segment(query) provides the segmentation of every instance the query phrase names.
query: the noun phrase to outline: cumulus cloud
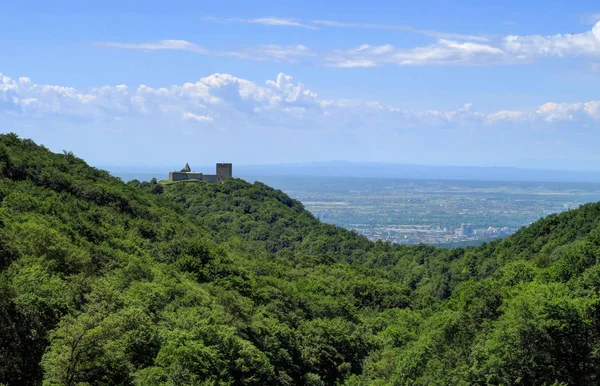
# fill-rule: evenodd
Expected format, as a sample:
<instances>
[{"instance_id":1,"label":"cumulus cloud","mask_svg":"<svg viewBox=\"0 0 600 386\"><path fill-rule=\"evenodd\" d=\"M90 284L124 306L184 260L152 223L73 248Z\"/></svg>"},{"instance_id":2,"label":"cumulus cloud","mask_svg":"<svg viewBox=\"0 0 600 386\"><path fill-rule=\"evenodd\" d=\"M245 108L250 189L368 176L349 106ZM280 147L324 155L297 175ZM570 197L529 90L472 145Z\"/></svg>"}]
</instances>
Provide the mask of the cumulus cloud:
<instances>
[{"instance_id":1,"label":"cumulus cloud","mask_svg":"<svg viewBox=\"0 0 600 386\"><path fill-rule=\"evenodd\" d=\"M581 56L600 57L600 22L597 22L591 30L583 33L559 34L547 36L535 35L530 35L520 36L514 35L508 36L503 39L503 44L506 51L512 54L524 58L528 57L549 56Z\"/></svg>"},{"instance_id":2,"label":"cumulus cloud","mask_svg":"<svg viewBox=\"0 0 600 386\"><path fill-rule=\"evenodd\" d=\"M541 105L532 111L504 110L487 115L487 123L511 122L513 123L522 124L535 121L552 123L568 121L573 121L582 122L586 120L593 120L600 124L600 101L591 101L587 102L567 103L548 102Z\"/></svg>"},{"instance_id":3,"label":"cumulus cloud","mask_svg":"<svg viewBox=\"0 0 600 386\"><path fill-rule=\"evenodd\" d=\"M596 120L600 120L600 101L588 101L590 102L578 103L561 103L549 102L542 105L536 110L536 114L544 120L549 122L570 120L570 121L582 118L583 117L590 117Z\"/></svg>"},{"instance_id":4,"label":"cumulus cloud","mask_svg":"<svg viewBox=\"0 0 600 386\"><path fill-rule=\"evenodd\" d=\"M129 117L133 116L148 117L157 115L165 117L180 117L185 120L210 121L217 117L231 117L237 114L250 114L255 115L262 111L275 110L281 112L294 109L306 110L319 107L316 94L305 88L302 83L295 82L291 76L279 74L276 80L267 82L263 87L253 82L227 74L215 73L196 82L190 82L165 88L154 88L144 84L132 89L124 85L106 86L84 91L69 87L53 85L37 85L27 78L16 80L0 74L0 113L15 113L25 117L41 117L49 115L78 116L93 119L110 119L116 117Z\"/></svg>"},{"instance_id":5,"label":"cumulus cloud","mask_svg":"<svg viewBox=\"0 0 600 386\"><path fill-rule=\"evenodd\" d=\"M294 83L293 78L287 74L280 73L275 81L269 80L265 83L270 87L270 89L275 91L286 103L291 103L303 105L311 105L315 104L317 98L316 94L309 90L301 83Z\"/></svg>"},{"instance_id":6,"label":"cumulus cloud","mask_svg":"<svg viewBox=\"0 0 600 386\"><path fill-rule=\"evenodd\" d=\"M96 93L88 93L82 92L71 87L67 87L55 85L38 85L33 83L29 78L21 77L16 81L6 76L0 74L0 94L2 97L0 107L5 110L21 113L29 113L33 115L54 114L65 113L71 115L85 115L94 113L85 107L90 104L95 102L101 107L104 102L96 100L102 92ZM112 88L118 93L123 86L116 86Z\"/></svg>"},{"instance_id":7,"label":"cumulus cloud","mask_svg":"<svg viewBox=\"0 0 600 386\"><path fill-rule=\"evenodd\" d=\"M502 110L497 112L489 114L487 117L487 123L496 123L504 121L517 122L522 121L527 117L527 113L523 111L509 110Z\"/></svg>"},{"instance_id":8,"label":"cumulus cloud","mask_svg":"<svg viewBox=\"0 0 600 386\"><path fill-rule=\"evenodd\" d=\"M132 88L122 85L100 87L87 90L80 90L65 86L37 84L28 78L13 79L0 73L0 115L7 114L24 119L33 119L59 116L105 122L116 119L133 118L150 122L214 123L223 128L250 127L274 128L278 127L323 129L348 127L359 128L387 127L395 129L426 127L483 127L487 125L507 125L552 124L558 122L578 122L600 124L600 100L567 103L549 102L530 109L516 110L503 110L486 113L477 110L469 103L453 110L418 110L402 109L375 101L321 99L316 93L290 76L282 73L273 80L266 81L263 85L228 74L215 73L199 80L165 88L158 88L142 85ZM382 54L386 52L385 48L380 50Z\"/></svg>"}]
</instances>

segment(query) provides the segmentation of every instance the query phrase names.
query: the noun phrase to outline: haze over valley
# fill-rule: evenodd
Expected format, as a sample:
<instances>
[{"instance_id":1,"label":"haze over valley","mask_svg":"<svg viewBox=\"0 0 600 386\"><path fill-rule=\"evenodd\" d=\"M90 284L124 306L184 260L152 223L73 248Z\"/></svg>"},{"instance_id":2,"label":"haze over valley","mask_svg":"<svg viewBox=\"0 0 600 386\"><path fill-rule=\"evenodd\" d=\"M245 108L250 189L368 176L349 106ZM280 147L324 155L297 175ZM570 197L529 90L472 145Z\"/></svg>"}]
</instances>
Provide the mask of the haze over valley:
<instances>
[{"instance_id":1,"label":"haze over valley","mask_svg":"<svg viewBox=\"0 0 600 386\"><path fill-rule=\"evenodd\" d=\"M306 209L324 222L340 226L366 236L373 241L380 240L409 245L422 243L447 247L461 247L479 244L508 236L522 227L548 215L574 209L585 203L600 201L600 183L580 182L558 182L551 179L569 176L574 179L580 176L566 172L506 169L507 174L495 173L496 168L469 168L451 167L452 173L446 173L448 168L415 166L391 166L389 171L382 170L382 165L352 165L337 163L333 164L294 167L275 165L269 167L235 166L235 175L250 181L259 181L281 190L303 203ZM137 179L144 181L166 178L167 173L140 171L136 173L117 169L113 173L126 181ZM502 181L502 177L519 179L524 174L551 181ZM380 176L398 174L399 169L407 175L419 175L420 179L384 178ZM472 180L456 179L457 176L472 176ZM375 170L375 176L366 177L368 170ZM433 176L445 179L431 180L426 177ZM337 176L319 175L338 172ZM484 178L495 178L500 181L489 181ZM305 176L302 172L316 174ZM595 174L587 173L588 179ZM261 176L252 173L263 172Z\"/></svg>"}]
</instances>

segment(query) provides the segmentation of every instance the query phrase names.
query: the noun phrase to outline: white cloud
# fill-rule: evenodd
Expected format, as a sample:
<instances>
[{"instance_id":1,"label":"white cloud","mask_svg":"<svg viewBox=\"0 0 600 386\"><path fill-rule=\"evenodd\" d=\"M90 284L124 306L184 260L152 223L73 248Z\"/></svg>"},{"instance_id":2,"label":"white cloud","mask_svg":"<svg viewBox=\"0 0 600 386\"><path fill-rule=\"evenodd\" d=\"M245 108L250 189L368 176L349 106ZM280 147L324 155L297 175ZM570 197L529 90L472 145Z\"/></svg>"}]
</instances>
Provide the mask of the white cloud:
<instances>
[{"instance_id":1,"label":"white cloud","mask_svg":"<svg viewBox=\"0 0 600 386\"><path fill-rule=\"evenodd\" d=\"M272 17L268 17L264 18L251 19L247 21L251 23L266 25L269 26L281 26L298 27L312 29L316 29L315 27L299 23L292 20L287 19L283 19Z\"/></svg>"},{"instance_id":2,"label":"white cloud","mask_svg":"<svg viewBox=\"0 0 600 386\"><path fill-rule=\"evenodd\" d=\"M576 103L561 103L549 102L542 105L536 110L536 114L542 119L549 122L563 121L567 120L569 121L578 120L585 116L596 120L600 120L600 101L588 101L590 102Z\"/></svg>"},{"instance_id":3,"label":"white cloud","mask_svg":"<svg viewBox=\"0 0 600 386\"><path fill-rule=\"evenodd\" d=\"M190 82L165 88L155 88L144 85L132 89L123 85L98 87L85 92L69 87L50 85L38 85L25 78L16 81L9 77L0 74L0 113L18 114L23 117L43 117L49 115L58 115L94 119L111 119L115 117L150 117L157 116L167 118L177 116L186 120L206 121L220 119L226 120L244 115L265 116L270 111L279 112L318 109L319 105L316 95L288 75L280 74L275 81L268 81L265 86L259 86L253 82L230 75L217 73L201 79L197 82ZM195 113L202 109L202 114Z\"/></svg>"},{"instance_id":4,"label":"white cloud","mask_svg":"<svg viewBox=\"0 0 600 386\"><path fill-rule=\"evenodd\" d=\"M209 115L198 115L193 113L187 112L182 115L182 119L187 120L194 120L200 122L212 122L213 118Z\"/></svg>"},{"instance_id":5,"label":"white cloud","mask_svg":"<svg viewBox=\"0 0 600 386\"><path fill-rule=\"evenodd\" d=\"M574 117L574 113L578 112L581 108L581 103L564 103L560 104L552 102L549 102L542 105L536 110L536 114L543 118L545 120L550 122L560 120L572 120Z\"/></svg>"},{"instance_id":6,"label":"white cloud","mask_svg":"<svg viewBox=\"0 0 600 386\"><path fill-rule=\"evenodd\" d=\"M173 50L180 51L188 51L203 55L216 56L227 56L236 57L244 59L280 62L296 62L303 57L315 56L315 53L303 45L291 45L285 46L273 44L251 47L247 47L234 51L214 51L208 50L196 44L183 40L161 40L156 42L134 43L110 42L97 42L96 44L101 46L124 49L147 51Z\"/></svg>"},{"instance_id":7,"label":"white cloud","mask_svg":"<svg viewBox=\"0 0 600 386\"><path fill-rule=\"evenodd\" d=\"M440 39L437 43L428 46L405 49L397 48L391 45L376 46L364 45L352 49L334 51L325 59L328 66L337 67L368 67L379 66L387 64L406 65L445 64L476 64L497 63L506 60L505 54L501 49L488 45L470 42L460 42L444 39Z\"/></svg>"},{"instance_id":8,"label":"white cloud","mask_svg":"<svg viewBox=\"0 0 600 386\"><path fill-rule=\"evenodd\" d=\"M441 39L467 40L484 42L489 41L489 38L482 36L465 34L449 33L432 30L425 30L403 25L392 25L369 23L359 23L343 22L327 20L313 20L312 24L315 24L329 27L346 28L380 29L385 30L393 30L411 32Z\"/></svg>"},{"instance_id":9,"label":"white cloud","mask_svg":"<svg viewBox=\"0 0 600 386\"><path fill-rule=\"evenodd\" d=\"M439 38L436 43L425 46L406 48L398 48L389 44L379 46L363 45L354 48L342 50L333 50L325 56L324 61L327 66L344 68L361 67L372 67L386 65L473 65L518 64L532 63L536 58L550 56L562 57L573 56L582 56L596 59L600 57L600 22L597 22L590 31L574 34L560 34L548 36L534 35L513 35L483 43L474 41L468 36L457 36L453 39L431 34ZM337 26L358 26L369 27L369 25L321 21L324 25ZM592 63L592 70L596 71L598 66ZM397 26L401 29L410 29L410 27Z\"/></svg>"},{"instance_id":10,"label":"white cloud","mask_svg":"<svg viewBox=\"0 0 600 386\"><path fill-rule=\"evenodd\" d=\"M203 20L212 22L221 23L236 23L257 24L267 26L297 27L299 28L314 29L312 30L319 29L314 26L298 22L291 19L287 19L274 17L250 18L226 18L204 17Z\"/></svg>"},{"instance_id":11,"label":"white cloud","mask_svg":"<svg viewBox=\"0 0 600 386\"><path fill-rule=\"evenodd\" d=\"M583 33L561 34L547 36L535 35L530 35L520 36L514 35L508 36L503 39L503 45L506 51L512 54L524 58L528 57L549 56L581 56L600 57L600 22L597 22L591 30Z\"/></svg>"},{"instance_id":12,"label":"white cloud","mask_svg":"<svg viewBox=\"0 0 600 386\"><path fill-rule=\"evenodd\" d=\"M335 56L330 57L330 63L326 65L341 68L361 68L359 67L365 68L374 67L378 66L377 63L372 60L362 59L351 59L339 58Z\"/></svg>"},{"instance_id":13,"label":"white cloud","mask_svg":"<svg viewBox=\"0 0 600 386\"><path fill-rule=\"evenodd\" d=\"M527 116L527 113L523 111L509 110L503 110L487 115L487 123L496 123L504 121L517 122L525 120Z\"/></svg>"},{"instance_id":14,"label":"white cloud","mask_svg":"<svg viewBox=\"0 0 600 386\"><path fill-rule=\"evenodd\" d=\"M110 42L98 42L97 44L109 47L125 49L129 49L149 51L162 50L170 50L189 51L207 55L208 51L197 45L184 40L160 40L160 41L144 43L132 43Z\"/></svg>"},{"instance_id":15,"label":"white cloud","mask_svg":"<svg viewBox=\"0 0 600 386\"><path fill-rule=\"evenodd\" d=\"M477 110L469 103L454 110L417 110L403 109L373 101L320 99L316 93L286 74L280 74L273 80L269 80L263 85L228 74L216 73L196 81L164 88L156 88L143 85L133 88L123 85L98 87L86 91L64 86L37 84L27 78L14 79L0 74L0 115L6 114L22 119L33 119L55 117L75 118L103 122L119 119L133 118L141 122L145 120L150 124L160 122L213 122L221 128L252 127L273 128L281 127L309 129L351 128L365 130L387 127L394 130L413 129L427 127L483 127L487 125L509 125L554 124L558 122L590 123L597 127L600 123L600 100L570 103L548 102L532 109L504 110L486 113ZM388 54L387 47L378 51L380 55Z\"/></svg>"},{"instance_id":16,"label":"white cloud","mask_svg":"<svg viewBox=\"0 0 600 386\"><path fill-rule=\"evenodd\" d=\"M349 49L333 49L318 53L301 44L291 45L268 44L231 50L209 50L194 43L183 40L164 40L140 43L102 42L97 44L109 47L149 51L166 50L188 51L204 55L237 57L243 59L266 61L296 63L300 62L342 68L373 67L385 65L475 65L518 64L533 63L536 58L550 56L582 56L594 59L600 58L600 21L589 31L576 34L560 34L548 36L534 35L513 35L489 40L469 35L444 34L433 31L415 31L436 37L437 41L429 45L406 48L399 48L390 44L376 46L365 44ZM410 27L346 23L330 21L314 21L324 25L342 27L362 27L367 28L375 26L410 30L415 30ZM296 23L285 19L264 18L260 19L216 19L231 22L242 20L246 22L274 23L272 25L285 25ZM592 70L597 71L597 64L591 64Z\"/></svg>"},{"instance_id":17,"label":"white cloud","mask_svg":"<svg viewBox=\"0 0 600 386\"><path fill-rule=\"evenodd\" d=\"M287 74L280 73L275 81L268 80L266 83L269 87L281 96L286 103L293 103L305 105L310 105L314 104L317 98L316 94L309 90L301 83L294 83L293 78Z\"/></svg>"}]
</instances>

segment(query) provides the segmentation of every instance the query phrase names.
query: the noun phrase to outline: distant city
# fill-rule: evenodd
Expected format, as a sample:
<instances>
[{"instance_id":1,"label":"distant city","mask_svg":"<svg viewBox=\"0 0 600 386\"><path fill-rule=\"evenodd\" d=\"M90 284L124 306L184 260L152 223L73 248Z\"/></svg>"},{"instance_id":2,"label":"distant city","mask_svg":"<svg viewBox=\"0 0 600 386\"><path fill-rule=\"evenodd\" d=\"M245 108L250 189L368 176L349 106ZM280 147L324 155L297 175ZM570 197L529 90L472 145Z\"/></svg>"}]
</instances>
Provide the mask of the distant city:
<instances>
[{"instance_id":1,"label":"distant city","mask_svg":"<svg viewBox=\"0 0 600 386\"><path fill-rule=\"evenodd\" d=\"M489 241L499 238L503 238L516 232L519 228L501 227L489 227L476 229L470 224L463 224L458 228L437 227L424 225L403 225L380 227L370 227L365 224L351 224L349 228L373 241L379 240L388 241L399 244L411 245L420 244L429 244L431 245L470 242L474 243Z\"/></svg>"},{"instance_id":2,"label":"distant city","mask_svg":"<svg viewBox=\"0 0 600 386\"><path fill-rule=\"evenodd\" d=\"M470 181L390 179L372 178L275 176L261 178L268 184L284 191L303 203L306 208L322 221L344 227L365 236L371 240L382 240L400 244L427 244L447 247L476 245L511 235L521 228L543 217L576 208L584 203L600 201L600 184L593 183Z\"/></svg>"},{"instance_id":3,"label":"distant city","mask_svg":"<svg viewBox=\"0 0 600 386\"><path fill-rule=\"evenodd\" d=\"M419 243L448 247L476 245L513 234L522 227L550 214L557 213L576 208L584 203L600 201L600 183L574 182L525 182L442 180L308 176L294 175L252 175L241 172L239 177L249 181L260 181L283 191L304 204L305 208L322 221L350 229L372 240L381 240L410 245ZM125 181L134 178L149 180L162 174L118 173Z\"/></svg>"}]
</instances>

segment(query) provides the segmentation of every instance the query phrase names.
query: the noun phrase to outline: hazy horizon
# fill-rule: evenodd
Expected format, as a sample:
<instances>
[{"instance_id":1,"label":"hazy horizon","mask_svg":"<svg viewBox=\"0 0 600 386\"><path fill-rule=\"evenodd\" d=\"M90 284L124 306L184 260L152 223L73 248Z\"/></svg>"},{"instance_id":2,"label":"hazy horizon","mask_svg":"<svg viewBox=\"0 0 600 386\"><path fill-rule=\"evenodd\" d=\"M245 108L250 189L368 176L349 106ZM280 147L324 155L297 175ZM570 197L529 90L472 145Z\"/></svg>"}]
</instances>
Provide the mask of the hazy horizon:
<instances>
[{"instance_id":1,"label":"hazy horizon","mask_svg":"<svg viewBox=\"0 0 600 386\"><path fill-rule=\"evenodd\" d=\"M348 165L370 165L414 167L438 167L461 168L500 169L532 170L539 171L581 172L591 172L600 171L600 164L598 168L582 168L578 169L562 168L557 167L539 168L514 165L495 165L453 164L451 163L443 164L412 163L392 162L364 161L334 160L327 160L323 161L305 161L283 162L247 163L234 163L235 166L244 168L253 167L272 167L270 166L283 167L316 166L323 165L339 165L343 166ZM178 170L187 163L191 166L192 162L186 161L181 164L176 163L162 164L121 164L99 163L93 165L97 167L110 169L137 170L150 169L160 171L169 169ZM212 163L194 164L194 169L212 167L219 162L227 162L229 161L220 159Z\"/></svg>"},{"instance_id":2,"label":"hazy horizon","mask_svg":"<svg viewBox=\"0 0 600 386\"><path fill-rule=\"evenodd\" d=\"M515 167L487 167L465 166L386 164L382 163L357 163L334 161L331 162L258 165L241 165L233 164L233 176L247 179L257 179L276 176L291 177L295 176L302 177L309 176L322 177L400 179L433 180L498 181L510 182L514 181L529 182L571 182L596 183L600 182L600 171L579 171L519 168ZM184 164L177 166L119 166L95 165L125 179L137 179L148 180L154 177L158 179L167 179L169 171L176 171L182 168ZM196 165L189 163L192 170L209 174L214 173L214 165Z\"/></svg>"},{"instance_id":3,"label":"hazy horizon","mask_svg":"<svg viewBox=\"0 0 600 386\"><path fill-rule=\"evenodd\" d=\"M434 0L414 4L385 2L345 3L342 15L339 4L308 1L277 4L258 0L250 6L176 0L168 3L149 1L142 7L132 2L110 0L95 4L66 0L49 3L28 0L4 4L0 29L3 57L0 66L0 123L2 132L13 131L57 151L68 150L94 165L176 165L184 162L202 166L225 160L239 165L273 164L338 160L418 165L447 165L496 166L556 170L600 170L600 97L600 15L597 4L588 0L570 4L505 1L502 7L487 3L455 4Z\"/></svg>"}]
</instances>

